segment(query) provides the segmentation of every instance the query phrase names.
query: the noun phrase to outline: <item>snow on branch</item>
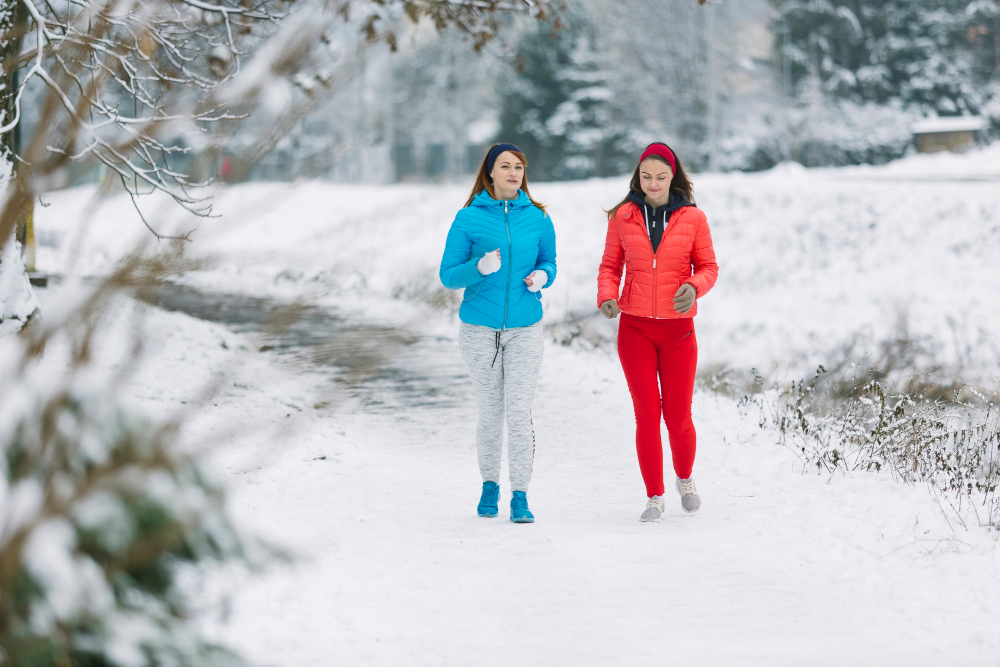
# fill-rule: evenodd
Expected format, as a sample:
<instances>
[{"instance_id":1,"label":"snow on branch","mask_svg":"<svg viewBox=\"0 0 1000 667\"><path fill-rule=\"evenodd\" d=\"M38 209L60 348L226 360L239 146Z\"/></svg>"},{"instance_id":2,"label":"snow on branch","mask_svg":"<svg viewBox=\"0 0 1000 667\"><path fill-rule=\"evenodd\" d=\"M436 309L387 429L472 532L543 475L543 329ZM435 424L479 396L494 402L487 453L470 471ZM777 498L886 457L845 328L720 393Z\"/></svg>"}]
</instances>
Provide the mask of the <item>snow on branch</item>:
<instances>
[{"instance_id":1,"label":"snow on branch","mask_svg":"<svg viewBox=\"0 0 1000 667\"><path fill-rule=\"evenodd\" d=\"M5 75L23 69L17 89L7 91L0 134L11 132L21 123L23 91L36 79L49 89L36 124L37 132L16 157L31 167L30 174L18 174L7 193L0 229L0 238L7 238L28 193L61 183L66 168L75 163L101 163L124 180L134 181L130 193L137 194L137 183L166 193L194 214L208 215L211 209L188 191L201 183L171 164L176 155L187 152L181 132L205 131L207 125L237 120L245 116L204 102L216 91L226 86L241 72L240 62L260 43L266 40L286 15L286 2L247 3L230 1L211 3L184 0L70 2L56 5L25 0L0 0L0 10L7 4L9 20L0 36L5 43L22 35L34 35L34 41L4 60Z\"/></svg>"}]
</instances>

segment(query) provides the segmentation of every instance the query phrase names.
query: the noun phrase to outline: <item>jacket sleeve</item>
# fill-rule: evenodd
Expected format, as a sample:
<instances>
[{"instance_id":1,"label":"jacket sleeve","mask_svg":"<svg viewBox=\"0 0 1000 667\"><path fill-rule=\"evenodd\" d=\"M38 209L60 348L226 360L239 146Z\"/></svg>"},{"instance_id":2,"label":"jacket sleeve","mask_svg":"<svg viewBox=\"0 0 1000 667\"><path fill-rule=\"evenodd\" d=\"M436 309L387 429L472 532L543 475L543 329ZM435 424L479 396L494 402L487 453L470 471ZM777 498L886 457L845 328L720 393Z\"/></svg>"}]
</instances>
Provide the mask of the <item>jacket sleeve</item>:
<instances>
[{"instance_id":1,"label":"jacket sleeve","mask_svg":"<svg viewBox=\"0 0 1000 667\"><path fill-rule=\"evenodd\" d=\"M618 300L620 293L620 284L625 258L618 232L617 219L609 216L605 247L598 275L598 284L597 303L598 309L604 301L611 299Z\"/></svg>"},{"instance_id":2,"label":"jacket sleeve","mask_svg":"<svg viewBox=\"0 0 1000 667\"><path fill-rule=\"evenodd\" d=\"M694 270L691 278L685 281L695 287L698 297L702 297L715 285L718 275L718 267L707 220L703 216L699 222L692 250L691 258Z\"/></svg>"},{"instance_id":3,"label":"jacket sleeve","mask_svg":"<svg viewBox=\"0 0 1000 667\"><path fill-rule=\"evenodd\" d=\"M447 289L459 289L472 286L481 282L485 278L478 271L477 264L480 258L471 256L472 242L466 230L461 226L457 217L448 234L439 272L439 276L442 283Z\"/></svg>"},{"instance_id":4,"label":"jacket sleeve","mask_svg":"<svg viewBox=\"0 0 1000 667\"><path fill-rule=\"evenodd\" d=\"M543 223L543 228L535 270L544 270L547 276L547 281L542 288L549 288L555 280L557 271L556 264L556 240L554 227L550 217L545 213Z\"/></svg>"}]
</instances>

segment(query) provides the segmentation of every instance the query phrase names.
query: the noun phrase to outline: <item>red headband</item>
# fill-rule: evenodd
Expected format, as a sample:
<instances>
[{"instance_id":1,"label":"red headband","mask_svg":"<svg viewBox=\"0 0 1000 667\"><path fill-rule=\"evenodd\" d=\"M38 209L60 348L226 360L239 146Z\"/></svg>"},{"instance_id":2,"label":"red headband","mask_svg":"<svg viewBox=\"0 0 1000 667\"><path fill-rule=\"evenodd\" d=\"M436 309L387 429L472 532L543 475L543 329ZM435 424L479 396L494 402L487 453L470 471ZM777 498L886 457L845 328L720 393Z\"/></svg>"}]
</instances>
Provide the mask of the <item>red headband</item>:
<instances>
[{"instance_id":1,"label":"red headband","mask_svg":"<svg viewBox=\"0 0 1000 667\"><path fill-rule=\"evenodd\" d=\"M640 163L651 155L656 155L664 158L670 166L673 174L676 174L676 159L671 149L664 144L660 143L656 143L649 145L640 158Z\"/></svg>"}]
</instances>

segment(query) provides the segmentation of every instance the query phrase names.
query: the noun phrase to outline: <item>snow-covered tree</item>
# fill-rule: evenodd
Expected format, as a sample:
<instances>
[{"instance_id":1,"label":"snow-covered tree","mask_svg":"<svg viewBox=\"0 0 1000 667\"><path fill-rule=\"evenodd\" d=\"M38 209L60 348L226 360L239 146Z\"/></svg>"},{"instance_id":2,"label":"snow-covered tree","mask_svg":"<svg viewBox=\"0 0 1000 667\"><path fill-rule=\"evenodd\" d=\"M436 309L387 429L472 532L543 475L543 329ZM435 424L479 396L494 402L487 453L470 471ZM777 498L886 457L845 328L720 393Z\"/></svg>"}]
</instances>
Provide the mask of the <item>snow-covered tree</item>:
<instances>
[{"instance_id":1,"label":"snow-covered tree","mask_svg":"<svg viewBox=\"0 0 1000 667\"><path fill-rule=\"evenodd\" d=\"M968 27L966 33L966 38L973 53L975 74L981 80L988 80L997 81L1000 77L1000 0L975 0L966 7L966 14L968 18Z\"/></svg>"},{"instance_id":2,"label":"snow-covered tree","mask_svg":"<svg viewBox=\"0 0 1000 667\"><path fill-rule=\"evenodd\" d=\"M556 180L615 175L629 171L634 146L622 124L610 82L613 75L599 45L595 26L585 12L578 10L569 17L566 26L542 25L526 32L519 41L516 52L518 69L502 89L498 99L500 127L497 139L514 143L527 152L533 179Z\"/></svg>"},{"instance_id":3,"label":"snow-covered tree","mask_svg":"<svg viewBox=\"0 0 1000 667\"><path fill-rule=\"evenodd\" d=\"M980 114L991 123L990 133L995 137L1000 137L1000 0L976 0L969 4L966 11L970 23L965 34L972 52L972 66L977 80L981 82L979 93L983 103L979 110Z\"/></svg>"},{"instance_id":4,"label":"snow-covered tree","mask_svg":"<svg viewBox=\"0 0 1000 667\"><path fill-rule=\"evenodd\" d=\"M807 88L810 77L817 76L825 92L838 98L885 104L893 100L943 115L976 114L987 100L983 86L996 74L999 55L997 15L1000 11L995 0L970 3L966 0L781 0L774 28L779 57L790 60L792 84L800 93Z\"/></svg>"},{"instance_id":5,"label":"snow-covered tree","mask_svg":"<svg viewBox=\"0 0 1000 667\"><path fill-rule=\"evenodd\" d=\"M769 9L766 0L715 3L706 8L687 0L664 0L652 4L643 0L593 0L592 16L599 17L600 48L614 74L610 82L621 123L629 129L634 145L643 146L653 141L666 141L678 151L687 166L697 170L708 165L710 153L712 96L715 92L716 126L720 138L737 131L745 138L745 124L766 114L773 103L767 69L755 64L770 47L765 19ZM743 167L748 161L730 151L723 152L719 167Z\"/></svg>"}]
</instances>

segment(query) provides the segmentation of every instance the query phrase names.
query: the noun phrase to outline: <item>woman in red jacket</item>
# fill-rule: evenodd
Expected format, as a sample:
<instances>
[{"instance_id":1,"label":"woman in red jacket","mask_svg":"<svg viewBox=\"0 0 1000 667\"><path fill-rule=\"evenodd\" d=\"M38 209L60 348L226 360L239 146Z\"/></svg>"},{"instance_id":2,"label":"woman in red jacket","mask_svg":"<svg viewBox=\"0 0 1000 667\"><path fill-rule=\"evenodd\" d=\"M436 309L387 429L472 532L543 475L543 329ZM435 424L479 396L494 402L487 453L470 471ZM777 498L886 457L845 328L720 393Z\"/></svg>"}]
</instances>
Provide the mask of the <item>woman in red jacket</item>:
<instances>
[{"instance_id":1,"label":"woman in red jacket","mask_svg":"<svg viewBox=\"0 0 1000 667\"><path fill-rule=\"evenodd\" d=\"M636 444L640 468L649 499L641 520L657 521L664 510L663 454L660 433L660 414L666 424L681 505L688 514L697 511L701 503L691 476L695 456L696 434L690 413L697 360L697 346L692 318L697 314L697 298L704 296L716 282L718 270L706 216L695 206L691 183L678 158L666 144L653 143L643 153L632 178L628 196L610 211L605 250L599 270L597 304L608 319L622 315L618 335L619 355L633 401L636 420ZM626 274L624 288L618 295L623 268Z\"/></svg>"}]
</instances>

